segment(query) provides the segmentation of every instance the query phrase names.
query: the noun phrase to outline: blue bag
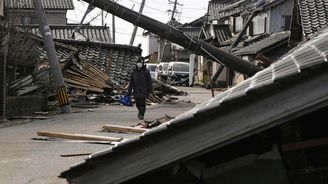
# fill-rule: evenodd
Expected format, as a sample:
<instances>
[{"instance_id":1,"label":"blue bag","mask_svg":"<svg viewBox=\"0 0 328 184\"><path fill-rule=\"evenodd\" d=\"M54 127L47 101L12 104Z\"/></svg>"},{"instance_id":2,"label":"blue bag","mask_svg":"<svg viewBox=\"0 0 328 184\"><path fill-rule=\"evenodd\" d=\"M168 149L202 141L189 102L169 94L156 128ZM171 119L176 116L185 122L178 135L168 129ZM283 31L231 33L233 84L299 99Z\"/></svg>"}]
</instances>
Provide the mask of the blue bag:
<instances>
[{"instance_id":1,"label":"blue bag","mask_svg":"<svg viewBox=\"0 0 328 184\"><path fill-rule=\"evenodd\" d=\"M120 103L123 105L128 106L133 106L131 96L125 95L126 96L122 96L120 99Z\"/></svg>"}]
</instances>

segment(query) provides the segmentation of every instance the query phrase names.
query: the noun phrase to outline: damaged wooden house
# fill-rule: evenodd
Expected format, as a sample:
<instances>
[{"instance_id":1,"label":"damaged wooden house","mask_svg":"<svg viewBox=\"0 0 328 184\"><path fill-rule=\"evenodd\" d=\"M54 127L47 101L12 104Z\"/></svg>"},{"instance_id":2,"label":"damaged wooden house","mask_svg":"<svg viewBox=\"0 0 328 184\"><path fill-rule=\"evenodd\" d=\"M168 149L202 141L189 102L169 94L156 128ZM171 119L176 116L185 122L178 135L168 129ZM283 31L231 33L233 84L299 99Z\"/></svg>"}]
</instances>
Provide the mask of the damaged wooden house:
<instances>
[{"instance_id":1,"label":"damaged wooden house","mask_svg":"<svg viewBox=\"0 0 328 184\"><path fill-rule=\"evenodd\" d=\"M75 25L67 24L67 20L66 16L67 10L74 8L72 0L66 0L61 2L57 1L51 3L48 1L43 2L52 35L66 85L68 89L70 100L97 100L105 103L118 102L120 95L124 94L131 73L137 59L141 55L142 51L140 47L116 44L111 43L112 41L109 28L105 26ZM11 116L28 115L34 112L47 110L47 104L49 100L55 100L55 90L45 49L40 36L39 26L35 24L36 22L32 1L27 0L16 3L13 1L6 1L5 6L5 23L1 30L3 34L11 32L5 41L10 51L7 55L7 69L6 80L8 85L6 90L7 96L3 102L7 101L6 112L7 116ZM149 98L149 102L163 102L162 96L169 94L181 95L186 93L155 81L156 84L157 94ZM89 98L88 95L96 94Z\"/></svg>"},{"instance_id":2,"label":"damaged wooden house","mask_svg":"<svg viewBox=\"0 0 328 184\"><path fill-rule=\"evenodd\" d=\"M62 172L59 177L66 179L68 183L85 183L89 184L114 183L189 183L264 184L324 184L328 182L328 165L327 138L328 134L325 130L325 116L328 106L328 87L325 83L328 79L328 26L322 19L326 20L328 5L324 0L313 1L307 0L294 0L294 10L299 16L295 15L292 21L296 18L300 18L299 27L301 32L294 33L292 28L291 35L297 34L302 40L293 48L262 70L253 70L254 73L246 73L243 68L233 68L228 62L226 67L237 70L249 76L247 79L209 100L163 124L145 132L140 136L118 144L110 148L91 155L83 161ZM99 0L94 5L110 7L117 10L108 10L114 12L123 8L111 2ZM203 50L216 50L202 42ZM129 15L134 14L125 8ZM143 26L141 17L139 24ZM227 54L226 57L234 58ZM221 56L221 61L226 58Z\"/></svg>"},{"instance_id":3,"label":"damaged wooden house","mask_svg":"<svg viewBox=\"0 0 328 184\"><path fill-rule=\"evenodd\" d=\"M227 183L232 184L249 183L288 184L286 183L305 184L315 183L320 184L327 183L327 135L324 116L328 106L327 89L325 82L328 78L327 52L328 30L324 29L318 32L307 42L298 46L289 53L267 68L248 79L189 111L178 116L174 119L151 130L144 132L141 136L119 144L109 149L93 154L84 161L61 173L60 177L66 178L69 183L168 183Z\"/></svg>"}]
</instances>

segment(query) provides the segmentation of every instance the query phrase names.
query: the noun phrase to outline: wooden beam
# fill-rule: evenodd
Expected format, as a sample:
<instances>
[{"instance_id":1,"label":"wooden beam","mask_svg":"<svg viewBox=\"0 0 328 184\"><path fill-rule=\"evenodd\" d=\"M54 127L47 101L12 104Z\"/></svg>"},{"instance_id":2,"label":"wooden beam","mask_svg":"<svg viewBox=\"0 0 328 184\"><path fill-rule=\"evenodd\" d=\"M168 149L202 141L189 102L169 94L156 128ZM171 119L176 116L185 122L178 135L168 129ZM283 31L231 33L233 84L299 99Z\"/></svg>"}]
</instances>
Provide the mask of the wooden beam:
<instances>
[{"instance_id":1,"label":"wooden beam","mask_svg":"<svg viewBox=\"0 0 328 184\"><path fill-rule=\"evenodd\" d=\"M78 153L76 154L61 154L61 157L68 157L81 156L87 156L93 153Z\"/></svg>"},{"instance_id":2,"label":"wooden beam","mask_svg":"<svg viewBox=\"0 0 328 184\"><path fill-rule=\"evenodd\" d=\"M103 130L110 131L119 132L136 133L142 133L146 131L148 129L143 128L133 127L124 126L116 125L110 125L108 124L103 126Z\"/></svg>"},{"instance_id":3,"label":"wooden beam","mask_svg":"<svg viewBox=\"0 0 328 184\"><path fill-rule=\"evenodd\" d=\"M60 138L76 140L91 140L108 141L120 141L123 139L121 138L113 137L99 136L93 135L75 134L63 133L53 132L49 132L39 131L38 130L37 135L42 136L51 137Z\"/></svg>"},{"instance_id":4,"label":"wooden beam","mask_svg":"<svg viewBox=\"0 0 328 184\"><path fill-rule=\"evenodd\" d=\"M300 150L308 148L318 147L319 146L328 145L328 137L326 137L324 138L315 139L299 142L286 144L282 144L281 147L282 151L286 152L289 151Z\"/></svg>"}]
</instances>

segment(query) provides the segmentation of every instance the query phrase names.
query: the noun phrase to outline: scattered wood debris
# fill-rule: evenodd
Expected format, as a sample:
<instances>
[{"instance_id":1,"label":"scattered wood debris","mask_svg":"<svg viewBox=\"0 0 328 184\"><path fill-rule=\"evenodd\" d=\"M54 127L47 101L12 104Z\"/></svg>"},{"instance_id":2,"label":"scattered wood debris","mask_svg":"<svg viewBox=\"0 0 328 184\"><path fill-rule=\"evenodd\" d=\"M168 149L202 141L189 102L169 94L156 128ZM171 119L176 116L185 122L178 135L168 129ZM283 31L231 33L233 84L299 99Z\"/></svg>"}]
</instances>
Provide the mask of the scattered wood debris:
<instances>
[{"instance_id":1,"label":"scattered wood debris","mask_svg":"<svg viewBox=\"0 0 328 184\"><path fill-rule=\"evenodd\" d=\"M40 120L49 119L49 116L14 116L10 117L7 117L12 120L13 119L39 119Z\"/></svg>"},{"instance_id":2,"label":"scattered wood debris","mask_svg":"<svg viewBox=\"0 0 328 184\"><path fill-rule=\"evenodd\" d=\"M161 125L161 124L166 122L174 118L175 117L168 116L166 113L165 116L164 116L160 118L158 118L152 121L145 121L141 123L138 123L136 126L136 127L141 128L151 128Z\"/></svg>"},{"instance_id":3,"label":"scattered wood debris","mask_svg":"<svg viewBox=\"0 0 328 184\"><path fill-rule=\"evenodd\" d=\"M33 114L40 115L49 115L51 113L47 112L33 112Z\"/></svg>"},{"instance_id":4,"label":"scattered wood debris","mask_svg":"<svg viewBox=\"0 0 328 184\"><path fill-rule=\"evenodd\" d=\"M87 156L93 154L91 153L78 153L74 154L61 154L61 157L69 157L82 156Z\"/></svg>"},{"instance_id":5,"label":"scattered wood debris","mask_svg":"<svg viewBox=\"0 0 328 184\"><path fill-rule=\"evenodd\" d=\"M82 140L105 141L115 141L117 142L122 140L122 138L114 137L100 136L92 135L78 134L60 133L56 132L52 132L38 131L37 134L39 136L51 137L58 138L68 139L77 140Z\"/></svg>"},{"instance_id":6,"label":"scattered wood debris","mask_svg":"<svg viewBox=\"0 0 328 184\"><path fill-rule=\"evenodd\" d=\"M121 132L126 133L142 133L146 131L148 129L136 127L121 126L119 125L106 124L108 125L104 125L103 128L104 131Z\"/></svg>"}]
</instances>

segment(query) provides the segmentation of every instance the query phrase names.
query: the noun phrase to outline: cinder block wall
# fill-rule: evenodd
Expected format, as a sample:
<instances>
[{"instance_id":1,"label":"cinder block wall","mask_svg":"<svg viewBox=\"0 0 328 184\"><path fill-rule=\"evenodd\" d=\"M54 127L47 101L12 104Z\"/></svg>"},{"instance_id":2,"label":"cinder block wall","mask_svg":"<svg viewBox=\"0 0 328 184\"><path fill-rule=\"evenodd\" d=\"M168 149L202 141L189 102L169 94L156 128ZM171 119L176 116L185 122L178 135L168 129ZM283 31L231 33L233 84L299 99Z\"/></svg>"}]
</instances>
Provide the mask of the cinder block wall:
<instances>
[{"instance_id":1,"label":"cinder block wall","mask_svg":"<svg viewBox=\"0 0 328 184\"><path fill-rule=\"evenodd\" d=\"M35 96L29 95L31 96L19 96L7 97L6 113L6 117L10 118L11 117L23 116L27 115L31 115L35 112L38 112L47 111L47 102L45 98L46 97L39 96Z\"/></svg>"},{"instance_id":2,"label":"cinder block wall","mask_svg":"<svg viewBox=\"0 0 328 184\"><path fill-rule=\"evenodd\" d=\"M5 118L5 106L6 102L5 97L5 65L5 59L3 49L0 48L0 120Z\"/></svg>"}]
</instances>

